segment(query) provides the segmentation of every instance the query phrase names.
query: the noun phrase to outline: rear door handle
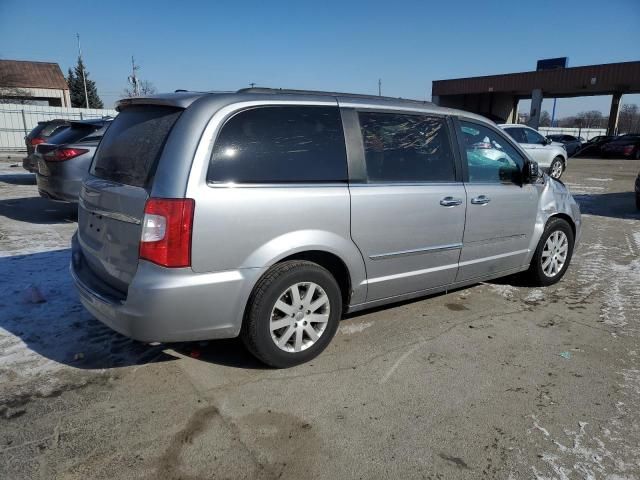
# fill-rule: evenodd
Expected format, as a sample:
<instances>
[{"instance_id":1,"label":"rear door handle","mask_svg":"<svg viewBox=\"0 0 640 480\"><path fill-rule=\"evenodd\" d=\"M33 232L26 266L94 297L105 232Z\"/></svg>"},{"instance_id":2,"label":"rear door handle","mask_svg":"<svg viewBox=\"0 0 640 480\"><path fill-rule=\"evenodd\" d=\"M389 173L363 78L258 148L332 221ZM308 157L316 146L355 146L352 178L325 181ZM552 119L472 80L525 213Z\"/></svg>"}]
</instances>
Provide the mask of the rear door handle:
<instances>
[{"instance_id":1,"label":"rear door handle","mask_svg":"<svg viewBox=\"0 0 640 480\"><path fill-rule=\"evenodd\" d=\"M480 195L471 199L471 203L477 205L485 205L489 203L491 199L488 197L484 195Z\"/></svg>"},{"instance_id":2,"label":"rear door handle","mask_svg":"<svg viewBox=\"0 0 640 480\"><path fill-rule=\"evenodd\" d=\"M462 200L460 199L449 196L447 196L440 200L440 205L447 207L457 206L462 204Z\"/></svg>"}]
</instances>

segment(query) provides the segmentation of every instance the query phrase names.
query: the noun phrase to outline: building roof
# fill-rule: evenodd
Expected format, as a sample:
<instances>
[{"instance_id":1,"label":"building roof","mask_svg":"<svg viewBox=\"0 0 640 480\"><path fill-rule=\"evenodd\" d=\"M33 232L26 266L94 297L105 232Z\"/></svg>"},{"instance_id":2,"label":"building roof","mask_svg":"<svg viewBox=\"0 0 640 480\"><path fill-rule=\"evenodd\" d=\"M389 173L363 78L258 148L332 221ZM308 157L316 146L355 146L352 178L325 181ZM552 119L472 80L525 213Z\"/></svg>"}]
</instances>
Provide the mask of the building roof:
<instances>
[{"instance_id":1,"label":"building roof","mask_svg":"<svg viewBox=\"0 0 640 480\"><path fill-rule=\"evenodd\" d=\"M0 60L0 87L34 88L57 89L68 90L68 86L65 78L58 64L50 62L42 62L15 60Z\"/></svg>"},{"instance_id":2,"label":"building roof","mask_svg":"<svg viewBox=\"0 0 640 480\"><path fill-rule=\"evenodd\" d=\"M517 96L530 97L533 89L542 89L546 97L562 97L598 95L617 93L635 93L640 92L640 61L583 66L550 70L523 72L507 74L434 81L432 85L432 95L440 96L485 93L507 93Z\"/></svg>"}]
</instances>

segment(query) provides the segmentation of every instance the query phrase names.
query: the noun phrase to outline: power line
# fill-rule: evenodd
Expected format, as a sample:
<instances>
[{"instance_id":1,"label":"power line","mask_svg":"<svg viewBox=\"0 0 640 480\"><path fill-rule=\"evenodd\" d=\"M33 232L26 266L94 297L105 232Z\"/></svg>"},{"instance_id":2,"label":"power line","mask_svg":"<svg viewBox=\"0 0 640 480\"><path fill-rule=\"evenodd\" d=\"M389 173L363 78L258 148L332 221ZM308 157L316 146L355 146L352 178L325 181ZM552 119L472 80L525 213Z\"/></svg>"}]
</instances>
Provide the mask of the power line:
<instances>
[{"instance_id":1,"label":"power line","mask_svg":"<svg viewBox=\"0 0 640 480\"><path fill-rule=\"evenodd\" d=\"M84 88L86 107L88 110L89 106L86 78L85 73L84 64L82 59L82 55L80 41L80 37L79 33L76 34L77 38L78 48L79 57L82 73Z\"/></svg>"}]
</instances>

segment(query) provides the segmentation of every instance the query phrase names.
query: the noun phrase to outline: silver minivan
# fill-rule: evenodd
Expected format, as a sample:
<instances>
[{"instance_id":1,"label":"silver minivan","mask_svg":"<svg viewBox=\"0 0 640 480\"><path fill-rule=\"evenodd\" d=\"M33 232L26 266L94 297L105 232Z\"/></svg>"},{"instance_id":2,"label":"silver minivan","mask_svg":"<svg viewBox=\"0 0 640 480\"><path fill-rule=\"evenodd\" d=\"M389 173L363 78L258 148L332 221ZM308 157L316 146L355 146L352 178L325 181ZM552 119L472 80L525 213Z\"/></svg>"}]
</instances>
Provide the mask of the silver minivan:
<instances>
[{"instance_id":1,"label":"silver minivan","mask_svg":"<svg viewBox=\"0 0 640 480\"><path fill-rule=\"evenodd\" d=\"M581 220L578 206L563 184L539 173L535 162L496 125L482 117L421 102L361 95L247 88L234 93L178 93L120 101L119 114L102 139L80 193L78 231L73 240L71 269L82 303L95 317L119 332L145 342L190 341L241 336L251 353L270 366L287 367L310 360L330 344L343 314L464 286L524 271L533 285L551 285L564 276L580 234Z\"/></svg>"}]
</instances>

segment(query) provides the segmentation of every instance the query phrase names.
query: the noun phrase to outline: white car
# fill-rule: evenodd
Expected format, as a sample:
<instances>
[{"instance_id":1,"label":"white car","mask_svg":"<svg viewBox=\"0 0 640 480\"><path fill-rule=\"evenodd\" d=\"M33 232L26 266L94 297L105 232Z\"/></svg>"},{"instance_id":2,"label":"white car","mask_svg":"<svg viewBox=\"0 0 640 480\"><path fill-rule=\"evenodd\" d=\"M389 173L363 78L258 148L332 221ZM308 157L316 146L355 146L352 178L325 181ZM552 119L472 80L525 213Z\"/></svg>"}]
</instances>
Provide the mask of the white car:
<instances>
[{"instance_id":1,"label":"white car","mask_svg":"<svg viewBox=\"0 0 640 480\"><path fill-rule=\"evenodd\" d=\"M563 144L554 142L542 135L534 129L524 125L518 124L500 124L499 126L507 132L538 164L540 168L546 170L552 178L559 179L566 168L568 155Z\"/></svg>"}]
</instances>

